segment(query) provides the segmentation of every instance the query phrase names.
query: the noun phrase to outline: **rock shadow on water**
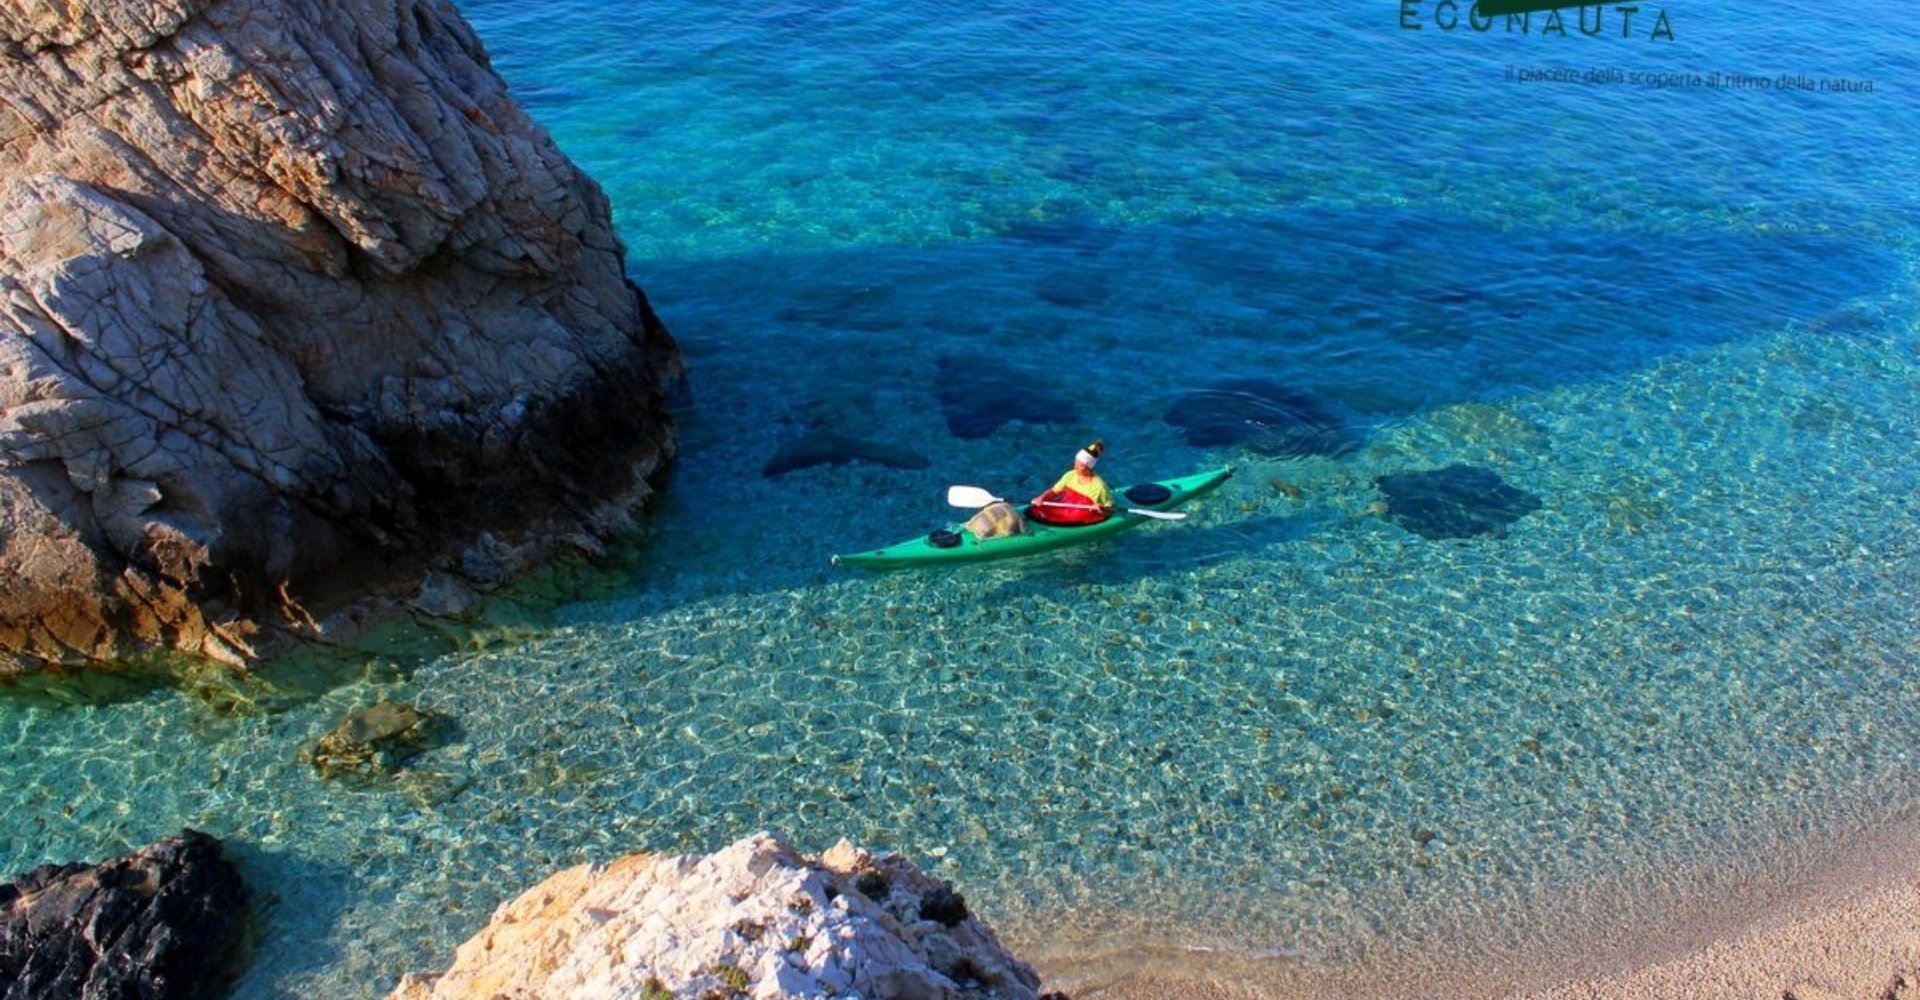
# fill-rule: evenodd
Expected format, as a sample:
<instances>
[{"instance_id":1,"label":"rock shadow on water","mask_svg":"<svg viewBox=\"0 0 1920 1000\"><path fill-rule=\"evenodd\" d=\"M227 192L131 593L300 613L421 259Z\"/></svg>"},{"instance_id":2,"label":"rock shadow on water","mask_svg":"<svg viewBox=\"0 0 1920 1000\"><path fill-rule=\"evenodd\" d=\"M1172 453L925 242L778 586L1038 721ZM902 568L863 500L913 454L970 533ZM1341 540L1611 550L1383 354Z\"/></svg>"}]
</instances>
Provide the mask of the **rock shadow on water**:
<instances>
[{"instance_id":1,"label":"rock shadow on water","mask_svg":"<svg viewBox=\"0 0 1920 1000\"><path fill-rule=\"evenodd\" d=\"M1037 424L1077 423L1079 417L1073 404L1054 385L1012 365L989 358L949 356L940 357L937 366L938 399L951 434L962 439L986 438L1010 421Z\"/></svg>"},{"instance_id":2,"label":"rock shadow on water","mask_svg":"<svg viewBox=\"0 0 1920 1000\"><path fill-rule=\"evenodd\" d=\"M1341 457L1357 449L1362 436L1327 402L1310 393L1291 389L1262 379L1233 379L1180 396L1165 414L1164 421L1182 431L1188 443L1196 447L1242 446L1262 456L1295 458L1313 455Z\"/></svg>"},{"instance_id":3,"label":"rock shadow on water","mask_svg":"<svg viewBox=\"0 0 1920 1000\"><path fill-rule=\"evenodd\" d=\"M1376 484L1387 497L1386 515L1407 530L1433 540L1467 538L1498 532L1541 507L1541 498L1505 483L1493 470L1458 463L1441 469L1377 476Z\"/></svg>"}]
</instances>

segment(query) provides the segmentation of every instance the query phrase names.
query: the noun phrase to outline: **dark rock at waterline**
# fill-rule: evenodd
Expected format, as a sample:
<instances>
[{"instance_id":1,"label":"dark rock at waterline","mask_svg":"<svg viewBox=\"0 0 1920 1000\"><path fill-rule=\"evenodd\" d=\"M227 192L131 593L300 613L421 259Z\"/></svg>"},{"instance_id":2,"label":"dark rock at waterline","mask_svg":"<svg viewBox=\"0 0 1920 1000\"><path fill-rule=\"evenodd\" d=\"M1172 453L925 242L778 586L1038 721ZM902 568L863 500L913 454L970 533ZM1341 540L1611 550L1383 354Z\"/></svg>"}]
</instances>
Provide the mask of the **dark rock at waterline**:
<instances>
[{"instance_id":1,"label":"dark rock at waterline","mask_svg":"<svg viewBox=\"0 0 1920 1000\"><path fill-rule=\"evenodd\" d=\"M1078 422L1074 406L1054 385L1018 368L990 358L966 358L947 356L938 360L938 398L950 431L956 438L975 439L987 437L1010 421L1038 424Z\"/></svg>"},{"instance_id":2,"label":"dark rock at waterline","mask_svg":"<svg viewBox=\"0 0 1920 1000\"><path fill-rule=\"evenodd\" d=\"M1387 515L1403 527L1429 539L1466 538L1497 531L1541 507L1540 498L1506 483L1494 471L1480 467L1457 464L1436 470L1382 475L1375 482L1387 498Z\"/></svg>"},{"instance_id":3,"label":"dark rock at waterline","mask_svg":"<svg viewBox=\"0 0 1920 1000\"><path fill-rule=\"evenodd\" d=\"M763 467L763 476L771 478L796 470L822 465L838 466L857 461L902 469L924 469L931 461L925 456L908 449L853 437L832 430L816 429L785 445Z\"/></svg>"},{"instance_id":4,"label":"dark rock at waterline","mask_svg":"<svg viewBox=\"0 0 1920 1000\"><path fill-rule=\"evenodd\" d=\"M138 998L142 1000L218 996L237 968L246 938L246 892L236 868L224 858L219 840L190 828L125 857L91 865L81 863L41 865L0 888L0 996L10 1000L69 998Z\"/></svg>"},{"instance_id":5,"label":"dark rock at waterline","mask_svg":"<svg viewBox=\"0 0 1920 1000\"><path fill-rule=\"evenodd\" d=\"M1164 421L1181 429L1189 443L1197 447L1240 445L1259 454L1280 457L1299 457L1309 455L1341 456L1355 450L1361 437L1344 421L1332 405L1311 394L1286 388L1261 379L1235 379L1180 396L1167 411Z\"/></svg>"},{"instance_id":6,"label":"dark rock at waterline","mask_svg":"<svg viewBox=\"0 0 1920 1000\"><path fill-rule=\"evenodd\" d=\"M403 703L383 701L351 714L320 740L311 753L311 763L322 778L371 778L392 775L410 758L436 743L446 729L443 722L433 714Z\"/></svg>"}]
</instances>

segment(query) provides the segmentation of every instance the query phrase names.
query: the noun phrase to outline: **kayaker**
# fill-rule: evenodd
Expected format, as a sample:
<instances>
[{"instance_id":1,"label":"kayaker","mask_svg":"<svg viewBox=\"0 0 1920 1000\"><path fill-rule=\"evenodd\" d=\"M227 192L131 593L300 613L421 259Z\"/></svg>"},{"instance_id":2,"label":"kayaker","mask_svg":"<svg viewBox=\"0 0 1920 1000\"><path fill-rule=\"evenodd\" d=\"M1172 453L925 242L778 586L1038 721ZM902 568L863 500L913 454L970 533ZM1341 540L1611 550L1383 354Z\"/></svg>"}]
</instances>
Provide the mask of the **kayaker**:
<instances>
[{"instance_id":1,"label":"kayaker","mask_svg":"<svg viewBox=\"0 0 1920 1000\"><path fill-rule=\"evenodd\" d=\"M1104 448L1104 443L1097 440L1075 453L1073 468L1061 476L1052 487L1035 497L1030 503L1029 516L1044 523L1064 525L1080 525L1097 523L1108 518L1114 507L1114 500L1108 485L1094 470Z\"/></svg>"}]
</instances>

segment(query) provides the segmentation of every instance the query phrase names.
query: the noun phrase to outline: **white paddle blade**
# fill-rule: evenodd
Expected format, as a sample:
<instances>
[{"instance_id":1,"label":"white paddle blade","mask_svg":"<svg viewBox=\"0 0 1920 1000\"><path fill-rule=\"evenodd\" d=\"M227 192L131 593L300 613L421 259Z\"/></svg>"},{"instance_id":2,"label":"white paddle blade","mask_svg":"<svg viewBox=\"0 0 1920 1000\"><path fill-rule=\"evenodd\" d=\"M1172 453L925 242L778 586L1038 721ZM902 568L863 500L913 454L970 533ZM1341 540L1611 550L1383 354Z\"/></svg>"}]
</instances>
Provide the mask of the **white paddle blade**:
<instances>
[{"instance_id":1,"label":"white paddle blade","mask_svg":"<svg viewBox=\"0 0 1920 1000\"><path fill-rule=\"evenodd\" d=\"M985 489L973 486L955 485L948 488L947 501L951 506L967 508L977 508L1001 501L1001 499Z\"/></svg>"}]
</instances>

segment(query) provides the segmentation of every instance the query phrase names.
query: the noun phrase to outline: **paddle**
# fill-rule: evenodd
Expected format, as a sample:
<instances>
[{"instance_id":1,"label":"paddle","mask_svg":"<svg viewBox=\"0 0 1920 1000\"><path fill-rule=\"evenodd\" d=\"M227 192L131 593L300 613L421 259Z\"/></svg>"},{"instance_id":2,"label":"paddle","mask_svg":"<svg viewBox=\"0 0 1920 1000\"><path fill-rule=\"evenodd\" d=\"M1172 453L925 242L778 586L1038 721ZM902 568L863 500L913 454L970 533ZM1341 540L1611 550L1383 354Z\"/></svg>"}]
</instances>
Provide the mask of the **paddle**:
<instances>
[{"instance_id":1,"label":"paddle","mask_svg":"<svg viewBox=\"0 0 1920 1000\"><path fill-rule=\"evenodd\" d=\"M947 501L951 506L967 508L979 508L993 503L1008 502L983 488L971 486L956 485L949 488ZM1119 508L1122 512L1155 519L1168 520L1181 520L1188 516L1183 512L1167 512L1128 508ZM1080 509L1097 509L1093 505L1064 503L1055 501L1044 501L1046 506L1068 507Z\"/></svg>"}]
</instances>

